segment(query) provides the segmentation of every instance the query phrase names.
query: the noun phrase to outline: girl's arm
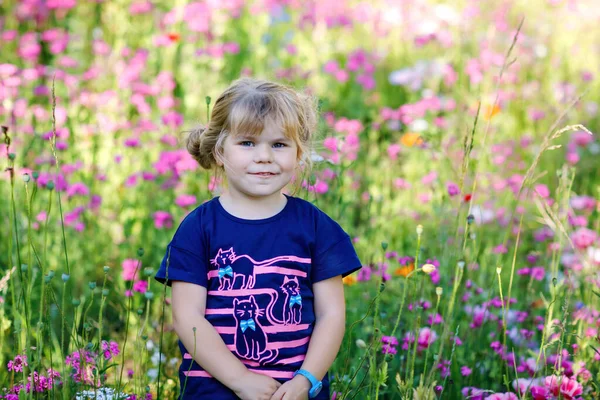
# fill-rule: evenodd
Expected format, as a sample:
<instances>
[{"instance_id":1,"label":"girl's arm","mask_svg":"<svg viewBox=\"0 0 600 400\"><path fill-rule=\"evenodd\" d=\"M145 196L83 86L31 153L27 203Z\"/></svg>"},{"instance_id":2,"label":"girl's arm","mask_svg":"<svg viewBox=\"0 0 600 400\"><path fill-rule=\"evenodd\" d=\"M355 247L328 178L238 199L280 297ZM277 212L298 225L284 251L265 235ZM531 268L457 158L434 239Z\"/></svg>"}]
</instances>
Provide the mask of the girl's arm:
<instances>
[{"instance_id":1,"label":"girl's arm","mask_svg":"<svg viewBox=\"0 0 600 400\"><path fill-rule=\"evenodd\" d=\"M206 301L207 291L205 287L190 283L179 281L172 281L172 305L175 331L185 347L199 365L213 377L238 394L246 394L252 391L270 391L269 395L275 391L280 384L272 378L252 373L244 365L227 347L215 328L205 318Z\"/></svg>"},{"instance_id":2,"label":"girl's arm","mask_svg":"<svg viewBox=\"0 0 600 400\"><path fill-rule=\"evenodd\" d=\"M172 303L174 326L175 331L185 347L197 363L212 376L228 387L235 382L235 378L247 372L247 368L229 350L212 325L204 318L206 306L207 289L202 286L175 280L172 284Z\"/></svg>"},{"instance_id":3,"label":"girl's arm","mask_svg":"<svg viewBox=\"0 0 600 400\"><path fill-rule=\"evenodd\" d=\"M309 345L307 354L301 368L307 370L318 379L322 380L325 375L330 368L337 355L342 342L345 330L345 304L343 283L341 275L313 284L314 304L316 321Z\"/></svg>"}]
</instances>

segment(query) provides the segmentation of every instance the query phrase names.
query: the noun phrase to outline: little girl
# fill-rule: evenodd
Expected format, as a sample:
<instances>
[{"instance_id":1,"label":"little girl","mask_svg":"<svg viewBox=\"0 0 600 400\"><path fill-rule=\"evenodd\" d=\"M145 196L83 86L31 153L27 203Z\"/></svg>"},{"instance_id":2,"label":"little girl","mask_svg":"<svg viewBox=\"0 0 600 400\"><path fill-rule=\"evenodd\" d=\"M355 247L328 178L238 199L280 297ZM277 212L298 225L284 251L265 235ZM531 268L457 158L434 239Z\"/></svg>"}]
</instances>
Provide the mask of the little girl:
<instances>
[{"instance_id":1,"label":"little girl","mask_svg":"<svg viewBox=\"0 0 600 400\"><path fill-rule=\"evenodd\" d=\"M156 279L171 286L174 325L183 359L180 369L181 398L220 400L240 399L253 400L330 399L328 372L339 350L345 330L345 304L342 278L362 267L348 234L333 220L311 203L281 192L294 179L301 184L300 167L305 165L304 174L311 165L310 144L316 129L317 114L315 104L310 97L273 82L244 78L234 82L215 102L208 126L193 131L187 139L187 149L203 168L226 173L227 190L198 207L185 217L168 246Z\"/></svg>"}]
</instances>

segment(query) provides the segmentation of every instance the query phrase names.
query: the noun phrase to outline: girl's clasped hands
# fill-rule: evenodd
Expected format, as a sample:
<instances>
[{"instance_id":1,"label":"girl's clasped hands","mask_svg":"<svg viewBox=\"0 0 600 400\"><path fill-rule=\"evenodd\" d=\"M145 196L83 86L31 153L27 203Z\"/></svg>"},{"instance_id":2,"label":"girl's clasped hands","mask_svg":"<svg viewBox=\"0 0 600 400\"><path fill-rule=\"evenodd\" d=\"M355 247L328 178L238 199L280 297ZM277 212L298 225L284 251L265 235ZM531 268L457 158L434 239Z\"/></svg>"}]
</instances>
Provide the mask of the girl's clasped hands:
<instances>
[{"instance_id":1,"label":"girl's clasped hands","mask_svg":"<svg viewBox=\"0 0 600 400\"><path fill-rule=\"evenodd\" d=\"M243 400L307 400L310 387L310 383L302 376L297 376L283 384L270 377L248 371L238 380L238 384L233 389L236 395Z\"/></svg>"}]
</instances>

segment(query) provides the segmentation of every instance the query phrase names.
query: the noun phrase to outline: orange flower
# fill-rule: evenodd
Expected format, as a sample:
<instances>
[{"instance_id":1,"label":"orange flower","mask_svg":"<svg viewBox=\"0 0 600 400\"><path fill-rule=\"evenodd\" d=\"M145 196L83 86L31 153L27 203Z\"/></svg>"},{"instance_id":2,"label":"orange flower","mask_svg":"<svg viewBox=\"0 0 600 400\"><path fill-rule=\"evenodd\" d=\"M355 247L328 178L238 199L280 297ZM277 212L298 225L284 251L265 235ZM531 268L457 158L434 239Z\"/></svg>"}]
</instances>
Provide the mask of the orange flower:
<instances>
[{"instance_id":1,"label":"orange flower","mask_svg":"<svg viewBox=\"0 0 600 400\"><path fill-rule=\"evenodd\" d=\"M491 119L501 111L500 107L497 104L492 106L488 105L485 108L484 114L484 118L486 121Z\"/></svg>"},{"instance_id":2,"label":"orange flower","mask_svg":"<svg viewBox=\"0 0 600 400\"><path fill-rule=\"evenodd\" d=\"M356 284L357 280L355 276L353 275L349 275L344 278L343 279L343 283L349 286Z\"/></svg>"},{"instance_id":3,"label":"orange flower","mask_svg":"<svg viewBox=\"0 0 600 400\"><path fill-rule=\"evenodd\" d=\"M420 145L423 143L423 139L421 137L418 133L408 132L403 135L400 139L401 144L407 147L411 147L415 145Z\"/></svg>"},{"instance_id":4,"label":"orange flower","mask_svg":"<svg viewBox=\"0 0 600 400\"><path fill-rule=\"evenodd\" d=\"M397 276L401 276L405 277L414 270L414 263L412 263L406 266L402 266L396 269L394 273Z\"/></svg>"},{"instance_id":5,"label":"orange flower","mask_svg":"<svg viewBox=\"0 0 600 400\"><path fill-rule=\"evenodd\" d=\"M180 37L181 36L177 33L175 32L171 32L167 34L167 36L171 42L174 42L179 41Z\"/></svg>"}]
</instances>

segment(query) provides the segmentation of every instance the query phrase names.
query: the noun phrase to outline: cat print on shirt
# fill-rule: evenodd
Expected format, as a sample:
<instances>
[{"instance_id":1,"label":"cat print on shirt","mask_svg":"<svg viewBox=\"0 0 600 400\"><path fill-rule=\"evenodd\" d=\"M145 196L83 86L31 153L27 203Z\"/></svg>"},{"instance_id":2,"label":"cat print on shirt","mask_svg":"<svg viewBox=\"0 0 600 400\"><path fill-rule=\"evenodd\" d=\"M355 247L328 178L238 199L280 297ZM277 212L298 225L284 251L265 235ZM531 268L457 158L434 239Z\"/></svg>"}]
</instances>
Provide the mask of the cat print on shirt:
<instances>
[{"instance_id":1,"label":"cat print on shirt","mask_svg":"<svg viewBox=\"0 0 600 400\"><path fill-rule=\"evenodd\" d=\"M236 351L239 356L250 360L254 360L264 364L276 358L278 354L278 350L271 350L267 349L268 340L267 336L258 320L258 316L262 315L253 295L247 300L240 300L236 298L233 302L234 308L234 317L236 321L236 330L234 342Z\"/></svg>"},{"instance_id":2,"label":"cat print on shirt","mask_svg":"<svg viewBox=\"0 0 600 400\"><path fill-rule=\"evenodd\" d=\"M260 261L255 260L250 256L246 254L236 254L232 246L226 250L220 248L214 258L210 260L211 264L216 267L216 271L210 271L218 276L220 284L219 290L240 290L255 289L257 269L275 266L280 262L292 262L309 263L311 259L288 255L280 256Z\"/></svg>"},{"instance_id":3,"label":"cat print on shirt","mask_svg":"<svg viewBox=\"0 0 600 400\"><path fill-rule=\"evenodd\" d=\"M217 254L211 262L218 268L218 273L220 285L218 290L242 289L242 290L254 288L256 277L254 270L254 263L250 260L241 257L237 257L232 247L227 250L219 249ZM236 282L236 281L242 283L238 288Z\"/></svg>"},{"instance_id":4,"label":"cat print on shirt","mask_svg":"<svg viewBox=\"0 0 600 400\"><path fill-rule=\"evenodd\" d=\"M280 287L285 295L285 299L283 311L283 320L285 325L292 324L300 324L301 319L302 299L300 293L300 287L296 276L290 279L285 275L283 284Z\"/></svg>"}]
</instances>

